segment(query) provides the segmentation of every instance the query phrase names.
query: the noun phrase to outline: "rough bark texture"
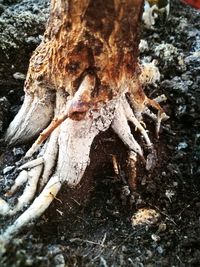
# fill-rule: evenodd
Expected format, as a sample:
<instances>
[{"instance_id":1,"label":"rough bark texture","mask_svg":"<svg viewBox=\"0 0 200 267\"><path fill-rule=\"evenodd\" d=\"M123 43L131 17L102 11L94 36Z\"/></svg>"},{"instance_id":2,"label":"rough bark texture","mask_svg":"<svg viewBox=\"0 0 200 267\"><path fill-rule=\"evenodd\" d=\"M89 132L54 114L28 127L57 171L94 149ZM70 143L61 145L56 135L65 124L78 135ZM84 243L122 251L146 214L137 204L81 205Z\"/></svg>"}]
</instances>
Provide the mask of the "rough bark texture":
<instances>
[{"instance_id":1,"label":"rough bark texture","mask_svg":"<svg viewBox=\"0 0 200 267\"><path fill-rule=\"evenodd\" d=\"M34 53L31 59L25 89L28 93L35 92L42 95L41 88L56 90L63 89L68 95L72 96L79 86L84 76L90 73L96 76L96 85L92 93L93 99L93 103L100 100L105 101L112 98L118 92L123 89L136 77L138 77L139 70L137 65L138 49L138 22L141 12L143 0L130 0L126 1L112 0L105 1L97 0L93 1L89 0L77 1L52 0L51 13L43 41Z\"/></svg>"}]
</instances>

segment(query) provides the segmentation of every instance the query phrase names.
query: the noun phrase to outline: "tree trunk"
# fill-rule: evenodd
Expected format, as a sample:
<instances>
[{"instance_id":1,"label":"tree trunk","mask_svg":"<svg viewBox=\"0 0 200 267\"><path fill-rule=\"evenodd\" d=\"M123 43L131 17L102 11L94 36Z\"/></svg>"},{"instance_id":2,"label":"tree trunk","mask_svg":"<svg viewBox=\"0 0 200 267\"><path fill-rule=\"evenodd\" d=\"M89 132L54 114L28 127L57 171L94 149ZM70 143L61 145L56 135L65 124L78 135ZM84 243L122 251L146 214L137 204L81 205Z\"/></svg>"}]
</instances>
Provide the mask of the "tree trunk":
<instances>
[{"instance_id":1,"label":"tree trunk","mask_svg":"<svg viewBox=\"0 0 200 267\"><path fill-rule=\"evenodd\" d=\"M51 2L51 10L50 17L44 37L43 41L34 53L31 59L25 86L27 107L26 111L22 110L18 117L19 121L15 120L8 131L7 137L11 143L18 142L23 142L27 139L35 137L48 123L54 114L53 103L55 100L55 94L59 92L69 98L74 96L85 76L91 73L95 80L95 85L90 96L94 105L100 101L105 102L128 87L132 87L131 85L138 76L140 70L137 65L138 51L138 33L139 29L138 24L142 7L142 0L114 1L103 1L99 0L93 1L88 0L80 1L60 1L56 0ZM33 112L30 112L30 103L35 100L36 103L31 105L37 106ZM22 115L28 110L30 114L22 121ZM41 114L38 121L38 113Z\"/></svg>"},{"instance_id":2,"label":"tree trunk","mask_svg":"<svg viewBox=\"0 0 200 267\"><path fill-rule=\"evenodd\" d=\"M127 79L132 79L137 70L138 44L138 20L140 16L142 5L142 0L114 1L103 1L99 0L93 1L85 0L83 1L52 1L51 14L43 42L33 55L30 66L29 75L26 85L26 90L30 92L35 90L38 83L43 84L46 89L47 84L54 90L64 89L69 95L74 95L83 79L88 73L92 74L98 79L93 93L96 98L102 97L103 99L112 98L122 88ZM33 79L36 84L32 84Z\"/></svg>"},{"instance_id":3,"label":"tree trunk","mask_svg":"<svg viewBox=\"0 0 200 267\"><path fill-rule=\"evenodd\" d=\"M7 141L11 143L22 142L35 137L47 126L50 121L54 118L49 127L43 131L39 138L33 146L27 153L26 158L30 158L45 139L49 136L36 158L29 159L20 169L22 170L13 187L7 192L7 196L13 196L17 188L27 182L26 186L15 207L11 207L5 200L0 199L2 215L13 215L32 202L29 208L5 231L1 239L7 242L14 237L29 221L38 217L46 210L59 191L63 183L67 182L68 186L76 186L80 181L89 162L90 149L95 136L111 127L130 150L130 156L129 160L135 176L135 162L138 154L144 161L143 150L132 134L128 122L129 120L144 138L150 153L148 154L146 168L150 168L154 153L153 146L145 129L142 124L143 114L146 114L156 121L158 133L161 120L167 117L156 101L148 99L143 91L141 83L148 74L146 68L141 68L138 63L139 22L143 5L143 0L67 0L52 0L50 17L43 40L32 56L25 84L25 98L23 106L9 127L6 136ZM147 106L152 106L158 110L158 117L149 110ZM38 185L40 192L39 196L33 201ZM159 97L158 102L162 101L164 97Z\"/></svg>"}]
</instances>

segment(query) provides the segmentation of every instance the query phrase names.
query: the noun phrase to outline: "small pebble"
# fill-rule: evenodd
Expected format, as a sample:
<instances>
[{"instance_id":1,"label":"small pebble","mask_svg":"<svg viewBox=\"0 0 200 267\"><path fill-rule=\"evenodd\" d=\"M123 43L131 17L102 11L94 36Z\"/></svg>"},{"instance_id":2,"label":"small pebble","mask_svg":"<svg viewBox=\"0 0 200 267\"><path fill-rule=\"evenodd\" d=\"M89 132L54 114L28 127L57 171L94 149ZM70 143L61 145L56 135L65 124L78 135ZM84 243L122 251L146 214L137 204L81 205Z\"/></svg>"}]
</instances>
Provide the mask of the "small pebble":
<instances>
[{"instance_id":1,"label":"small pebble","mask_svg":"<svg viewBox=\"0 0 200 267\"><path fill-rule=\"evenodd\" d=\"M151 237L153 241L158 242L160 240L160 236L156 235L157 234L152 234Z\"/></svg>"},{"instance_id":2,"label":"small pebble","mask_svg":"<svg viewBox=\"0 0 200 267\"><path fill-rule=\"evenodd\" d=\"M149 259L150 258L154 255L153 254L152 251L148 250L147 249L146 253Z\"/></svg>"},{"instance_id":3,"label":"small pebble","mask_svg":"<svg viewBox=\"0 0 200 267\"><path fill-rule=\"evenodd\" d=\"M160 246L158 246L157 249L156 249L159 254L163 254L164 251L162 247Z\"/></svg>"},{"instance_id":4,"label":"small pebble","mask_svg":"<svg viewBox=\"0 0 200 267\"><path fill-rule=\"evenodd\" d=\"M134 214L131 220L133 228L134 227L138 225L151 225L157 223L158 219L159 219L160 215L156 210L145 208L141 208Z\"/></svg>"},{"instance_id":5,"label":"small pebble","mask_svg":"<svg viewBox=\"0 0 200 267\"><path fill-rule=\"evenodd\" d=\"M13 155L15 156L24 155L25 152L24 151L22 148L13 148Z\"/></svg>"},{"instance_id":6,"label":"small pebble","mask_svg":"<svg viewBox=\"0 0 200 267\"><path fill-rule=\"evenodd\" d=\"M180 142L177 147L178 150L180 150L184 149L188 147L188 144L185 142Z\"/></svg>"},{"instance_id":7,"label":"small pebble","mask_svg":"<svg viewBox=\"0 0 200 267\"><path fill-rule=\"evenodd\" d=\"M27 258L26 261L26 266L33 266L33 259L29 258Z\"/></svg>"},{"instance_id":8,"label":"small pebble","mask_svg":"<svg viewBox=\"0 0 200 267\"><path fill-rule=\"evenodd\" d=\"M57 267L65 267L66 265L65 264L65 260L63 254L57 254L54 258L54 266Z\"/></svg>"},{"instance_id":9,"label":"small pebble","mask_svg":"<svg viewBox=\"0 0 200 267\"><path fill-rule=\"evenodd\" d=\"M149 50L149 47L147 41L143 39L142 38L139 44L139 48L140 52L144 52Z\"/></svg>"},{"instance_id":10,"label":"small pebble","mask_svg":"<svg viewBox=\"0 0 200 267\"><path fill-rule=\"evenodd\" d=\"M18 72L17 72L13 74L13 77L17 80L25 80L26 79L26 75L22 73Z\"/></svg>"},{"instance_id":11,"label":"small pebble","mask_svg":"<svg viewBox=\"0 0 200 267\"><path fill-rule=\"evenodd\" d=\"M166 190L165 194L166 196L170 201L171 202L173 197L175 196L175 192L171 190Z\"/></svg>"},{"instance_id":12,"label":"small pebble","mask_svg":"<svg viewBox=\"0 0 200 267\"><path fill-rule=\"evenodd\" d=\"M160 232L164 232L165 231L167 227L165 223L161 223L159 226L158 231Z\"/></svg>"}]
</instances>

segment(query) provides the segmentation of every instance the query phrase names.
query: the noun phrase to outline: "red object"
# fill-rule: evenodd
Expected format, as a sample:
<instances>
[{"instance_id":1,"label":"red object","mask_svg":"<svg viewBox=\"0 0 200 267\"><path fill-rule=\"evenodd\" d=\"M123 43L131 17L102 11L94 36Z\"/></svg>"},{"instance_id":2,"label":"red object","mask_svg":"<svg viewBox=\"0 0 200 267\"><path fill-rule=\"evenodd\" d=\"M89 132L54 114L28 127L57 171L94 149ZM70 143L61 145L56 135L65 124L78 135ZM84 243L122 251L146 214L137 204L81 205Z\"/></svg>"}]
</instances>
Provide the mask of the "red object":
<instances>
[{"instance_id":1,"label":"red object","mask_svg":"<svg viewBox=\"0 0 200 267\"><path fill-rule=\"evenodd\" d=\"M197 9L200 9L200 0L182 0L180 1L191 6Z\"/></svg>"}]
</instances>

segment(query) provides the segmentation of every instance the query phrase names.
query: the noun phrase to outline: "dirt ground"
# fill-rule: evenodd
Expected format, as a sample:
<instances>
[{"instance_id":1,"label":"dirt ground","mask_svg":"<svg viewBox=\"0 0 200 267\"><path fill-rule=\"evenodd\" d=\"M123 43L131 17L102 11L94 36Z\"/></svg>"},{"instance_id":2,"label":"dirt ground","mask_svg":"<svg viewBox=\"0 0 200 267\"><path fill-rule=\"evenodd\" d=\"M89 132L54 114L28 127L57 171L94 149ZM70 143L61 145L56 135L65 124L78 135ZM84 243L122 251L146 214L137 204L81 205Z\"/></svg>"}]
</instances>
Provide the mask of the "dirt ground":
<instances>
[{"instance_id":1,"label":"dirt ground","mask_svg":"<svg viewBox=\"0 0 200 267\"><path fill-rule=\"evenodd\" d=\"M163 93L167 96L168 100L163 106L170 119L163 124L159 141L154 138L154 129L150 121L146 121L147 125L151 130L151 136L154 141L158 156L157 164L153 171L147 172L139 162L138 169L137 186L132 196L127 191L127 173L125 157L127 152L123 144L110 130L103 134L94 141L91 157L91 167L87 171L80 186L75 190L64 189L45 214L13 241L6 253L0 260L0 266L4 267L43 266L61 267L68 266L132 266L136 267L173 266L200 266L200 150L200 12L173 0L169 20L164 24L160 22L154 29L143 29L141 38L147 41L148 46L141 51L141 59L148 61L156 58L161 74L161 80L157 86L148 86L147 91L149 96L154 97ZM23 79L27 69L29 56L40 40L48 13L48 1L22 1L0 1L0 28L4 22L13 24L15 10L22 10L29 2L29 8L27 12L32 12L32 26L23 28L27 35L16 36L15 40L18 45L14 46L10 39L2 35L10 41L6 43L7 49L0 43L0 128L1 138L0 143L1 189L3 193L12 183L13 178L12 172L14 164L23 156L30 144L18 147L7 147L3 140L3 135L7 126L19 108L23 100ZM141 212L152 213L152 217L146 223L134 225ZM115 155L120 166L118 175L113 166L113 155ZM2 229L14 220L1 218L0 223ZM38 22L38 6L43 15Z\"/></svg>"}]
</instances>

